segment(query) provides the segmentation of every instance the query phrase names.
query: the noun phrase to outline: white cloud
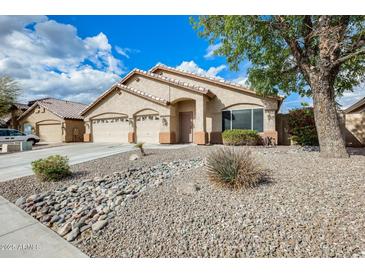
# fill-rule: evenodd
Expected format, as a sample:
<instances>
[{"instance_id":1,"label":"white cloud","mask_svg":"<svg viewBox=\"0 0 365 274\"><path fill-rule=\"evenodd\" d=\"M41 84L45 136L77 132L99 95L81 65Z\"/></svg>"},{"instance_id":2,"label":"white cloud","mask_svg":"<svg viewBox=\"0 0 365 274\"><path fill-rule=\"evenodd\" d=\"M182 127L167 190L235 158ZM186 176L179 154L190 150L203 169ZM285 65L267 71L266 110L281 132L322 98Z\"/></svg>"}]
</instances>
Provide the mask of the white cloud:
<instances>
[{"instance_id":1,"label":"white cloud","mask_svg":"<svg viewBox=\"0 0 365 274\"><path fill-rule=\"evenodd\" d=\"M0 16L0 74L6 74L18 81L24 92L19 101L24 101L45 96L50 96L89 103L103 91L120 78L120 74L125 73L125 68L122 62L113 56L111 46L106 35L101 33L91 37L82 38L78 36L76 28L72 25L59 23L44 16Z\"/></svg>"},{"instance_id":2,"label":"white cloud","mask_svg":"<svg viewBox=\"0 0 365 274\"><path fill-rule=\"evenodd\" d=\"M183 70L190 72L205 76L212 77L220 77L218 76L217 76L220 72L226 69L227 69L226 65L222 65L215 67L211 67L207 70L205 70L201 68L193 61L183 61L183 62L175 68Z\"/></svg>"},{"instance_id":3,"label":"white cloud","mask_svg":"<svg viewBox=\"0 0 365 274\"><path fill-rule=\"evenodd\" d=\"M205 53L204 58L209 59L215 56L214 52L221 47L221 43L219 43L217 44L209 45L207 49L206 50L206 55Z\"/></svg>"},{"instance_id":4,"label":"white cloud","mask_svg":"<svg viewBox=\"0 0 365 274\"><path fill-rule=\"evenodd\" d=\"M365 97L365 83L355 87L353 92L349 91L348 92L344 92L343 96L338 98L337 101L342 107L344 109L348 108L349 107L361 99Z\"/></svg>"},{"instance_id":5,"label":"white cloud","mask_svg":"<svg viewBox=\"0 0 365 274\"><path fill-rule=\"evenodd\" d=\"M125 49L118 46L115 46L115 48L116 52L122 56L127 57L125 58L130 58L129 54L127 52L131 51L127 48L125 48Z\"/></svg>"},{"instance_id":6,"label":"white cloud","mask_svg":"<svg viewBox=\"0 0 365 274\"><path fill-rule=\"evenodd\" d=\"M246 76L242 76L238 77L232 80L234 82L243 86L248 87L248 77Z\"/></svg>"}]
</instances>

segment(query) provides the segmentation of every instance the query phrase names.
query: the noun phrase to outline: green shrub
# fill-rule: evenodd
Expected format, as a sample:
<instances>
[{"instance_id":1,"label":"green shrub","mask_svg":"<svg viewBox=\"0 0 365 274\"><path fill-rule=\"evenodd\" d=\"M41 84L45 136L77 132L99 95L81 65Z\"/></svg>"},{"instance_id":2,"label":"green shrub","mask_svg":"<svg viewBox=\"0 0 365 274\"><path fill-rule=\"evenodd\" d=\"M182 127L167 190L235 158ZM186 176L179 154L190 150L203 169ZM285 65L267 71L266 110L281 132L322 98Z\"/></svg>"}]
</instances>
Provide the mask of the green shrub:
<instances>
[{"instance_id":1,"label":"green shrub","mask_svg":"<svg viewBox=\"0 0 365 274\"><path fill-rule=\"evenodd\" d=\"M228 145L237 145L235 146L242 145L257 145L261 144L261 138L257 132L257 131L253 130L233 129L231 130L225 130L222 134L223 144Z\"/></svg>"},{"instance_id":2,"label":"green shrub","mask_svg":"<svg viewBox=\"0 0 365 274\"><path fill-rule=\"evenodd\" d=\"M315 124L313 108L304 107L306 108L295 109L290 111L289 110L288 119L289 133L293 141L299 145L304 146L314 146L318 145L318 138Z\"/></svg>"},{"instance_id":3,"label":"green shrub","mask_svg":"<svg viewBox=\"0 0 365 274\"><path fill-rule=\"evenodd\" d=\"M56 181L61 179L71 174L67 156L65 157L58 155L53 155L47 158L43 159L40 159L32 162L32 169L36 176L38 178L42 181Z\"/></svg>"},{"instance_id":4,"label":"green shrub","mask_svg":"<svg viewBox=\"0 0 365 274\"><path fill-rule=\"evenodd\" d=\"M207 158L207 170L210 181L219 186L235 189L254 187L256 185L263 179L263 171L252 156L250 151L246 149L239 149L231 147L225 147L217 149L209 154Z\"/></svg>"}]
</instances>

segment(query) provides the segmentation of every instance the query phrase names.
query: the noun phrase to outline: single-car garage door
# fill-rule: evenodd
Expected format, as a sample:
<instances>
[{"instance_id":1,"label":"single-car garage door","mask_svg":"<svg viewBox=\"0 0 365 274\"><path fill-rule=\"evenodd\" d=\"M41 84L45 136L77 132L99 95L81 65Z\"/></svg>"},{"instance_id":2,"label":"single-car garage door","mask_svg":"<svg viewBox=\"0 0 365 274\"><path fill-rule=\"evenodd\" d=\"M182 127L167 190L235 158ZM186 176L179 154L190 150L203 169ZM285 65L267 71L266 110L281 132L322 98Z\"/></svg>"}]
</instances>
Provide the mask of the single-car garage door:
<instances>
[{"instance_id":1,"label":"single-car garage door","mask_svg":"<svg viewBox=\"0 0 365 274\"><path fill-rule=\"evenodd\" d=\"M62 128L61 123L60 123L54 122L56 123L43 124L39 124L38 127L38 134L40 138L40 141L45 142L62 142Z\"/></svg>"},{"instance_id":2,"label":"single-car garage door","mask_svg":"<svg viewBox=\"0 0 365 274\"><path fill-rule=\"evenodd\" d=\"M92 119L92 126L93 142L100 142L98 143L106 142L127 143L128 141L129 123L126 117L114 117L112 118Z\"/></svg>"},{"instance_id":3,"label":"single-car garage door","mask_svg":"<svg viewBox=\"0 0 365 274\"><path fill-rule=\"evenodd\" d=\"M143 115L139 116L136 116L136 136L137 142L139 142L157 144L159 143L160 119L158 115Z\"/></svg>"}]
</instances>

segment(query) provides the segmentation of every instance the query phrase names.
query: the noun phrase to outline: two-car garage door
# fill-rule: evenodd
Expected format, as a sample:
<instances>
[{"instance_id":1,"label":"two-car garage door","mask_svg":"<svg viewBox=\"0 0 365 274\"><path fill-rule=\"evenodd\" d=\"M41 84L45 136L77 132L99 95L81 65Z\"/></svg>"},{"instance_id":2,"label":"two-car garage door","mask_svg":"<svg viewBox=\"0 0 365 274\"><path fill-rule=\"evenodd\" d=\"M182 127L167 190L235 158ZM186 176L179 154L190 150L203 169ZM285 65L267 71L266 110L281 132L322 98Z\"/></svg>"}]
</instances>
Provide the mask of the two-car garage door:
<instances>
[{"instance_id":1,"label":"two-car garage door","mask_svg":"<svg viewBox=\"0 0 365 274\"><path fill-rule=\"evenodd\" d=\"M93 119L92 122L93 141L101 143L102 142L128 143L129 123L127 117L114 117L112 118Z\"/></svg>"},{"instance_id":2,"label":"two-car garage door","mask_svg":"<svg viewBox=\"0 0 365 274\"><path fill-rule=\"evenodd\" d=\"M105 142L124 143L128 143L128 133L130 130L130 126L127 117L111 117L109 118L97 118L92 119L92 124L93 142L98 142L100 143ZM135 122L136 142L142 142L147 143L158 144L159 140L160 122L159 115L141 115L135 117Z\"/></svg>"}]
</instances>

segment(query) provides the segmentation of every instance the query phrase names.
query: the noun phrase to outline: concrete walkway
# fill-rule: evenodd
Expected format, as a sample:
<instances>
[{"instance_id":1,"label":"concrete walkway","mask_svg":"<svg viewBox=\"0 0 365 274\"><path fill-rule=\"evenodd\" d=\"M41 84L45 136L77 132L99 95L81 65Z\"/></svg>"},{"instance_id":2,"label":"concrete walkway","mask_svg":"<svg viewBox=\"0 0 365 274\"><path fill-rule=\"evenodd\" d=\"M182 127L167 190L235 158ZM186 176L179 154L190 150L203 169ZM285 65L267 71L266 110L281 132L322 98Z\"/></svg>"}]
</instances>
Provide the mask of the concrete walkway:
<instances>
[{"instance_id":1,"label":"concrete walkway","mask_svg":"<svg viewBox=\"0 0 365 274\"><path fill-rule=\"evenodd\" d=\"M26 176L33 174L31 167L31 162L35 160L57 154L68 157L71 165L80 163L129 151L136 150L133 144L98 143L72 143L61 146L53 147L29 151L0 155L0 182L8 181L9 180ZM176 149L189 146L184 144L169 145L148 144L144 145L146 149Z\"/></svg>"},{"instance_id":2,"label":"concrete walkway","mask_svg":"<svg viewBox=\"0 0 365 274\"><path fill-rule=\"evenodd\" d=\"M86 258L87 256L71 244L47 227L40 223L35 219L30 216L16 206L0 196L0 218L1 222L0 229L0 258Z\"/></svg>"}]
</instances>

